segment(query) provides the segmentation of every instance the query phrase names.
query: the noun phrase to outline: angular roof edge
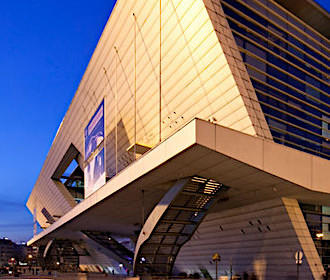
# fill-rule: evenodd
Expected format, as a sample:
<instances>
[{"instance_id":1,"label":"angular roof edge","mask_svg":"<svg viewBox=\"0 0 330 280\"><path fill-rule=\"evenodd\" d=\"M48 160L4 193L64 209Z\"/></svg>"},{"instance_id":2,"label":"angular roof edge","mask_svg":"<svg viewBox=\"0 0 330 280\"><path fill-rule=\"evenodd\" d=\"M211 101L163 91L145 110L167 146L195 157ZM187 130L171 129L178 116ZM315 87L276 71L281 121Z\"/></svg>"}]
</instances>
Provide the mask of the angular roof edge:
<instances>
[{"instance_id":1,"label":"angular roof edge","mask_svg":"<svg viewBox=\"0 0 330 280\"><path fill-rule=\"evenodd\" d=\"M288 0L274 0L279 4L292 13L301 19L320 33L328 39L330 38L330 16L329 12L322 7L316 2L312 0L286 1Z\"/></svg>"}]
</instances>

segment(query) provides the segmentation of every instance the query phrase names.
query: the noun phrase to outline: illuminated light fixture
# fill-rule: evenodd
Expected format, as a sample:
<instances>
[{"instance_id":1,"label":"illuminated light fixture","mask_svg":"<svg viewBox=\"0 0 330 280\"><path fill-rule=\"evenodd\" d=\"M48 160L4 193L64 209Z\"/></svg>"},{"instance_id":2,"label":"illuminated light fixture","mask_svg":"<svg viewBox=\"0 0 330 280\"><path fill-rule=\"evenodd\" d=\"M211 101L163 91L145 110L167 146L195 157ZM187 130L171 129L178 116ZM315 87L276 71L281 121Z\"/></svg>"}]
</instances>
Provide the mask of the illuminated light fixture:
<instances>
[{"instance_id":1,"label":"illuminated light fixture","mask_svg":"<svg viewBox=\"0 0 330 280\"><path fill-rule=\"evenodd\" d=\"M316 233L316 237L319 238L321 238L325 235L322 233Z\"/></svg>"},{"instance_id":2,"label":"illuminated light fixture","mask_svg":"<svg viewBox=\"0 0 330 280\"><path fill-rule=\"evenodd\" d=\"M123 268L123 264L121 262L119 265L120 268Z\"/></svg>"}]
</instances>

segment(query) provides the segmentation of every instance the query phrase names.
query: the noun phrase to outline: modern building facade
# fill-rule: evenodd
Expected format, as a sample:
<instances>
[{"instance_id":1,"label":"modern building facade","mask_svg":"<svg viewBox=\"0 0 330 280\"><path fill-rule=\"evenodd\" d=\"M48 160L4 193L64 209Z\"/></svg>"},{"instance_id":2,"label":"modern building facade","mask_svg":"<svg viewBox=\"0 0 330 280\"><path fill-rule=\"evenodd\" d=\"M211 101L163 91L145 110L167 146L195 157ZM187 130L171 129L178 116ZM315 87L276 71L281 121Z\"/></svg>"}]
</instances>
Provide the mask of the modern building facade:
<instances>
[{"instance_id":1,"label":"modern building facade","mask_svg":"<svg viewBox=\"0 0 330 280\"><path fill-rule=\"evenodd\" d=\"M301 279L320 279L330 264L330 172L329 32L329 13L312 1L250 0L172 0L128 1L118 0L67 112L61 124L27 204L43 231L28 242L39 247L43 258L57 257L51 252L61 252L59 257L68 268L73 265L64 260L73 255L75 266L102 265L112 272L145 275L166 275L184 272L188 274L198 273L205 278L215 276L214 252L221 254L220 275L254 274L260 279L287 279L296 275L296 251L303 252L304 257L300 266Z\"/></svg>"},{"instance_id":2,"label":"modern building facade","mask_svg":"<svg viewBox=\"0 0 330 280\"><path fill-rule=\"evenodd\" d=\"M328 125L329 119L329 42L312 31L291 15L274 4L261 1L256 3L233 1L222 1L222 6L254 88L275 142L283 144L324 157L329 159L329 129Z\"/></svg>"}]
</instances>

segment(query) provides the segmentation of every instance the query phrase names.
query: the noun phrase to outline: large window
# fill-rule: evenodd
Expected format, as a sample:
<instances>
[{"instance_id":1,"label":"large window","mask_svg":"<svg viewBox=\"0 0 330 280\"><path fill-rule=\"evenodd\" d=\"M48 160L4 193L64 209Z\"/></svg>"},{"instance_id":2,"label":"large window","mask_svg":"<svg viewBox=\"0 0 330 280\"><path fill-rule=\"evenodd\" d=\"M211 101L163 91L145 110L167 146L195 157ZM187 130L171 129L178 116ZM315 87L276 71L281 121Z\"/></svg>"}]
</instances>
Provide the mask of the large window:
<instances>
[{"instance_id":1,"label":"large window","mask_svg":"<svg viewBox=\"0 0 330 280\"><path fill-rule=\"evenodd\" d=\"M328 206L315 205L305 204L300 204L304 217L312 237L325 269L330 267L330 207Z\"/></svg>"},{"instance_id":2,"label":"large window","mask_svg":"<svg viewBox=\"0 0 330 280\"><path fill-rule=\"evenodd\" d=\"M302 25L299 21L295 21L293 17L273 5L271 1L239 0L221 0L222 6L245 64L273 137L276 142L329 159L330 158L329 127L330 113L329 61L325 43L318 35ZM315 41L316 37L320 41Z\"/></svg>"},{"instance_id":3,"label":"large window","mask_svg":"<svg viewBox=\"0 0 330 280\"><path fill-rule=\"evenodd\" d=\"M80 166L79 167L78 158L82 156L72 143L71 144L60 162L57 167L52 177L54 183L58 185L58 187L63 188L63 185L67 189L77 203L84 199L84 173Z\"/></svg>"}]
</instances>

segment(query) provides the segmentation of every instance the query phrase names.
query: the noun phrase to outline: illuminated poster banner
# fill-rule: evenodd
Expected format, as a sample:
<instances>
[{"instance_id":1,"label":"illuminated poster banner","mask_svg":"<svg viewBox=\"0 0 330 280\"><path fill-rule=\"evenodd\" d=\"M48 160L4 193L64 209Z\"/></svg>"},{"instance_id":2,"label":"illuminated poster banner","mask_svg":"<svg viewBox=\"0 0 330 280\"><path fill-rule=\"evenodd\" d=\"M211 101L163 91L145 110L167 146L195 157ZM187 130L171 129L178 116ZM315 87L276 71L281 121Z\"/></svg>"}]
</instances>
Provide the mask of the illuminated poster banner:
<instances>
[{"instance_id":1,"label":"illuminated poster banner","mask_svg":"<svg viewBox=\"0 0 330 280\"><path fill-rule=\"evenodd\" d=\"M104 147L89 163L85 168L84 173L85 183L85 198L87 197L98 189L105 184L106 180L105 168L104 163Z\"/></svg>"},{"instance_id":2,"label":"illuminated poster banner","mask_svg":"<svg viewBox=\"0 0 330 280\"><path fill-rule=\"evenodd\" d=\"M91 154L95 151L98 146L104 139L104 101L102 101L102 102L91 119L84 131L85 141L85 160L87 160Z\"/></svg>"},{"instance_id":3,"label":"illuminated poster banner","mask_svg":"<svg viewBox=\"0 0 330 280\"><path fill-rule=\"evenodd\" d=\"M104 131L104 101L102 101L86 127L84 131L85 145L85 159L86 163L84 171L84 177L85 197L89 196L92 193L105 184L106 180L105 169L104 147L99 147L104 141L105 132ZM98 152L95 156L95 154L98 149Z\"/></svg>"}]
</instances>

